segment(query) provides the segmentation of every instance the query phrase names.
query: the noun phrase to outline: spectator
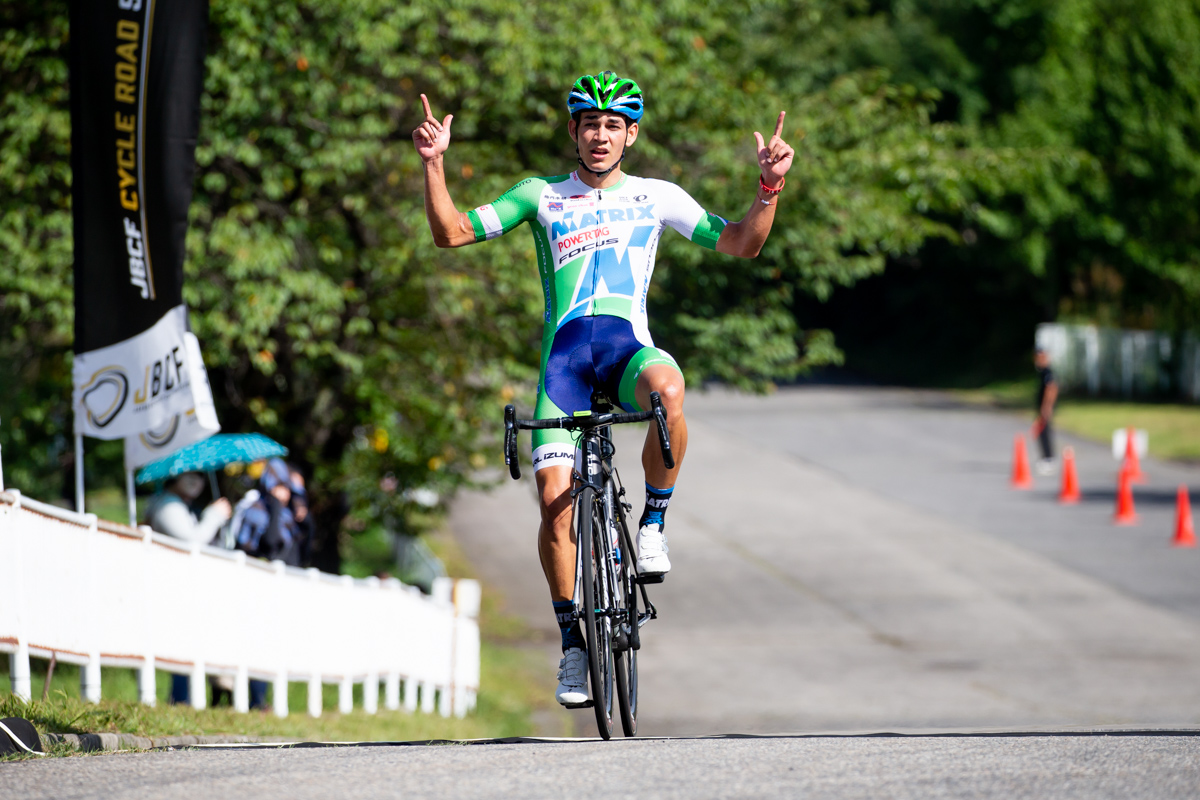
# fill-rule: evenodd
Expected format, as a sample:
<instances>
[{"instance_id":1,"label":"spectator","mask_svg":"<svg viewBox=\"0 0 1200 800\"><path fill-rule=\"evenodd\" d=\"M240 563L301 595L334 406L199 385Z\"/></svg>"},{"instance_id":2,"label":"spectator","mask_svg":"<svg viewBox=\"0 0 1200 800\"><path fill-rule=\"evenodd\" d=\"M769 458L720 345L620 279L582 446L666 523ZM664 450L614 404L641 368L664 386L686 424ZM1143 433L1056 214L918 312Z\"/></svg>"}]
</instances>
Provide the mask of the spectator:
<instances>
[{"instance_id":1,"label":"spectator","mask_svg":"<svg viewBox=\"0 0 1200 800\"><path fill-rule=\"evenodd\" d=\"M146 522L155 531L187 541L208 544L213 540L222 524L230 517L232 509L228 499L219 498L205 508L199 516L191 508L204 489L206 484L204 476L196 472L188 472L170 479L163 490L152 497L145 513Z\"/></svg>"},{"instance_id":2,"label":"spectator","mask_svg":"<svg viewBox=\"0 0 1200 800\"><path fill-rule=\"evenodd\" d=\"M236 537L237 547L254 556L271 560L281 560L290 566L301 566L303 551L302 531L290 507L293 497L291 473L287 465L280 459L275 458L268 461L260 479L259 497L244 511Z\"/></svg>"},{"instance_id":3,"label":"spectator","mask_svg":"<svg viewBox=\"0 0 1200 800\"><path fill-rule=\"evenodd\" d=\"M305 480L301 472L294 466L289 465L291 482L292 497L289 505L300 532L301 540L299 560L300 565L309 565L311 549L315 536L315 522L309 511Z\"/></svg>"},{"instance_id":4,"label":"spectator","mask_svg":"<svg viewBox=\"0 0 1200 800\"><path fill-rule=\"evenodd\" d=\"M1038 415L1034 427L1041 449L1041 458L1037 463L1037 472L1042 475L1052 474L1054 470L1054 462L1052 418L1058 394L1058 385L1050 364L1049 353L1040 347L1035 350L1034 361L1038 376L1037 410Z\"/></svg>"}]
</instances>

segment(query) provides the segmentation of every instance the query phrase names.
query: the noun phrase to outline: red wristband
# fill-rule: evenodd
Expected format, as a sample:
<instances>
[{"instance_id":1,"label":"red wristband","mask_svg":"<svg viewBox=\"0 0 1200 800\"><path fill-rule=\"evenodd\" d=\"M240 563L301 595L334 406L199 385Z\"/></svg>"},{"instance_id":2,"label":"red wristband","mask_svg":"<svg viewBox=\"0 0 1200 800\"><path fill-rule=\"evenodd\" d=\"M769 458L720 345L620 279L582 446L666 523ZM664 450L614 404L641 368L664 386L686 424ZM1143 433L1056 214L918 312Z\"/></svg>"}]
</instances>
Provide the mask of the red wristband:
<instances>
[{"instance_id":1,"label":"red wristband","mask_svg":"<svg viewBox=\"0 0 1200 800\"><path fill-rule=\"evenodd\" d=\"M763 179L760 173L759 183L760 181L760 188L765 192L772 195L780 194L786 182L786 178L781 178L781 182L778 188L773 189L767 186L763 180Z\"/></svg>"}]
</instances>

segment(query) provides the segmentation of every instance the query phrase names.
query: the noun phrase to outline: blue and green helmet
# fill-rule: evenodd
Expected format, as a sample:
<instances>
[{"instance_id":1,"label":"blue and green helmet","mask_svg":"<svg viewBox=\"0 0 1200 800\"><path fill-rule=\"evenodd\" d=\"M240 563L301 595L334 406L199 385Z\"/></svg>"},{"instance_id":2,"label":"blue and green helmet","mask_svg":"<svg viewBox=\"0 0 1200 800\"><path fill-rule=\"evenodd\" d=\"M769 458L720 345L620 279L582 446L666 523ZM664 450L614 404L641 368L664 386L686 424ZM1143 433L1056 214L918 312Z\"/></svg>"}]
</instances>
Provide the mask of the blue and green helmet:
<instances>
[{"instance_id":1,"label":"blue and green helmet","mask_svg":"<svg viewBox=\"0 0 1200 800\"><path fill-rule=\"evenodd\" d=\"M640 120L644 112L642 92L636 82L631 79L619 77L615 72L605 71L594 76L590 75L581 76L575 83L567 99L568 110L572 116L588 110L609 111L623 115L632 123Z\"/></svg>"}]
</instances>

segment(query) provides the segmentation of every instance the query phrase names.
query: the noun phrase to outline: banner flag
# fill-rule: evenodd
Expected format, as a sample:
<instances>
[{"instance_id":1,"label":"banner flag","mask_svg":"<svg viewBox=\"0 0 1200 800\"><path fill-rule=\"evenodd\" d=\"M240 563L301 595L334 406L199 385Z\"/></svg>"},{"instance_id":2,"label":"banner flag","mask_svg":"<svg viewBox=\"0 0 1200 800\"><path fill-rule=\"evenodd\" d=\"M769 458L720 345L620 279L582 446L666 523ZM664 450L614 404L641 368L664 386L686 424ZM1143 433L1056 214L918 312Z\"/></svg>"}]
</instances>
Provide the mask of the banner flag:
<instances>
[{"instance_id":1,"label":"banner flag","mask_svg":"<svg viewBox=\"0 0 1200 800\"><path fill-rule=\"evenodd\" d=\"M192 377L196 368L189 357L186 326L186 307L181 304L170 311L153 326L141 334L123 342L76 355L73 366L75 425L76 433L103 439L120 439L150 430L162 429L176 416L196 407L197 400L192 391ZM197 351L195 360L201 373L204 367ZM202 384L207 387L206 376Z\"/></svg>"},{"instance_id":2,"label":"banner flag","mask_svg":"<svg viewBox=\"0 0 1200 800\"><path fill-rule=\"evenodd\" d=\"M70 0L70 97L72 130L75 320L75 426L78 433L105 439L121 438L152 430L163 431L174 417L197 407L186 342L187 314L181 297L188 208L191 200L208 11L208 0Z\"/></svg>"},{"instance_id":3,"label":"banner flag","mask_svg":"<svg viewBox=\"0 0 1200 800\"><path fill-rule=\"evenodd\" d=\"M204 368L198 339L190 332L185 334L185 367L188 371L192 395L196 399L194 408L174 416L164 427L148 430L125 439L125 466L127 470L133 470L165 457L187 445L206 438L220 431L210 386Z\"/></svg>"}]
</instances>

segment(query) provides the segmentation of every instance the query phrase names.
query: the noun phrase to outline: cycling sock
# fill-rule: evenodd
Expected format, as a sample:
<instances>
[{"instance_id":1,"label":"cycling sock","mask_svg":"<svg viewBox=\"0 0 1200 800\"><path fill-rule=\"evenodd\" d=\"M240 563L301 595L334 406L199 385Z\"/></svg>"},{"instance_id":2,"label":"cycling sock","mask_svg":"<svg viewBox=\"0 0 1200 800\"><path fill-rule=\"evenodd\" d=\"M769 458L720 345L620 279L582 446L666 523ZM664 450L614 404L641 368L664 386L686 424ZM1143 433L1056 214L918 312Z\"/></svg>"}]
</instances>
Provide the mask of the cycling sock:
<instances>
[{"instance_id":1,"label":"cycling sock","mask_svg":"<svg viewBox=\"0 0 1200 800\"><path fill-rule=\"evenodd\" d=\"M646 502L643 513L639 522L639 529L649 524L656 524L660 526L660 531L664 523L664 517L673 492L673 487L666 489L660 489L653 487L647 483L645 487L646 491Z\"/></svg>"},{"instance_id":2,"label":"cycling sock","mask_svg":"<svg viewBox=\"0 0 1200 800\"><path fill-rule=\"evenodd\" d=\"M562 640L562 649L564 653L570 648L586 649L585 643L578 620L574 618L574 603L570 601L552 601L560 629Z\"/></svg>"}]
</instances>

